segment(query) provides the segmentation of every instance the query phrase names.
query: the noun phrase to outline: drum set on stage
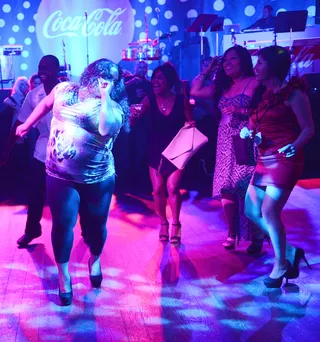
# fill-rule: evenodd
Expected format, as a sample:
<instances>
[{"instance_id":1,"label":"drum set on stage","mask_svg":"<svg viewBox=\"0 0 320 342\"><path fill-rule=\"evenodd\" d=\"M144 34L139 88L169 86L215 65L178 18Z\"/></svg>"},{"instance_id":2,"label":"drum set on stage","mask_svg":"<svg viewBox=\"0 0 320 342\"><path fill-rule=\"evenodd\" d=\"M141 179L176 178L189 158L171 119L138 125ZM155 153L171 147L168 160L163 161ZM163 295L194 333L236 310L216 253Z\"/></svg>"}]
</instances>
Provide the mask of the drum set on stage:
<instances>
[{"instance_id":1,"label":"drum set on stage","mask_svg":"<svg viewBox=\"0 0 320 342\"><path fill-rule=\"evenodd\" d=\"M161 56L161 50L159 46L159 38L154 40L147 38L143 38L136 42L132 42L128 44L128 48L122 50L122 61L140 61L142 60L147 61L153 61L160 60Z\"/></svg>"}]
</instances>

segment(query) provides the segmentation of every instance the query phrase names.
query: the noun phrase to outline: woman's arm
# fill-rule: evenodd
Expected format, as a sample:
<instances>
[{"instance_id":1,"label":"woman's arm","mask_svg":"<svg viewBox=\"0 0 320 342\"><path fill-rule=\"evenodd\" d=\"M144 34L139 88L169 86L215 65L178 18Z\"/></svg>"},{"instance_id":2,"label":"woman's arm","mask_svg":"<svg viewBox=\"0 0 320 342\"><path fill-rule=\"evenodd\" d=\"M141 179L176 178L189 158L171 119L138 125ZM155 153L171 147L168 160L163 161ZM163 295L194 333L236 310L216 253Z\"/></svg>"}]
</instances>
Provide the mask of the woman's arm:
<instances>
[{"instance_id":1,"label":"woman's arm","mask_svg":"<svg viewBox=\"0 0 320 342\"><path fill-rule=\"evenodd\" d=\"M203 98L209 98L213 96L216 90L216 88L215 84L211 84L211 85L205 87L203 86L204 82L208 76L208 74L204 73L203 73L198 76L195 79L192 84L191 91L190 89L190 94L192 97Z\"/></svg>"},{"instance_id":2,"label":"woman's arm","mask_svg":"<svg viewBox=\"0 0 320 342\"><path fill-rule=\"evenodd\" d=\"M117 133L120 128L121 128L122 122L123 111L119 104L112 100L110 96L111 91L113 86L113 84L103 79L99 79L101 99L101 105L98 130L103 137L108 135L112 136Z\"/></svg>"},{"instance_id":3,"label":"woman's arm","mask_svg":"<svg viewBox=\"0 0 320 342\"><path fill-rule=\"evenodd\" d=\"M11 95L12 98L8 97L4 100L4 103L9 106L13 108L16 108L17 106L17 102L15 102L11 99L13 98L14 99Z\"/></svg>"},{"instance_id":4,"label":"woman's arm","mask_svg":"<svg viewBox=\"0 0 320 342\"><path fill-rule=\"evenodd\" d=\"M190 95L194 97L201 98L209 98L213 96L216 90L216 86L213 84L209 86L204 87L204 81L212 74L213 70L219 58L215 57L204 71L194 79L190 92Z\"/></svg>"},{"instance_id":5,"label":"woman's arm","mask_svg":"<svg viewBox=\"0 0 320 342\"><path fill-rule=\"evenodd\" d=\"M188 98L185 97L184 100L184 111L186 119L186 122L189 123L194 123L193 119L193 115L192 108L188 99Z\"/></svg>"},{"instance_id":6,"label":"woman's arm","mask_svg":"<svg viewBox=\"0 0 320 342\"><path fill-rule=\"evenodd\" d=\"M307 95L299 90L296 90L292 97L289 101L289 105L292 109L296 117L300 127L301 131L296 141L292 144L296 151L302 149L311 139L314 135L315 132L310 103Z\"/></svg>"}]
</instances>

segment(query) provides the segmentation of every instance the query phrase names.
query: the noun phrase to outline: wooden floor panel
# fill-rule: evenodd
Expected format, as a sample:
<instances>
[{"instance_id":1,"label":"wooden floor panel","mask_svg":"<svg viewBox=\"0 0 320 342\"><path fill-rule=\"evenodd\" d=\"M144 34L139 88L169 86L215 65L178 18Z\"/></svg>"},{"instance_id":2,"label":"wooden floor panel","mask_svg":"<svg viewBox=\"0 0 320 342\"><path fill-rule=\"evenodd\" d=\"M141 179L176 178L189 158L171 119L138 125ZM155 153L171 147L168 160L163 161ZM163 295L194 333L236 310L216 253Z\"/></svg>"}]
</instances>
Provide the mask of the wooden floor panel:
<instances>
[{"instance_id":1,"label":"wooden floor panel","mask_svg":"<svg viewBox=\"0 0 320 342\"><path fill-rule=\"evenodd\" d=\"M181 219L183 244L178 248L158 241L158 220L154 213L152 200L149 195L130 195L113 198L108 225L108 237L102 257L104 279L100 290L92 289L89 282L87 261L89 252L81 237L79 223L75 228L75 237L70 266L74 295L73 305L69 307L60 307L57 292L57 276L50 239L51 220L49 209L45 208L42 222L43 234L27 249L17 249L16 241L23 233L26 217L25 205L15 203L14 199L3 201L0 207L0 269L0 341L157 341L269 341L318 341L317 334L320 315L320 257L318 252L320 247L320 180L302 180L294 190L283 212L283 217L288 230L288 238L292 243L305 249L307 258L313 267L310 271L302 261L301 276L280 289L269 290L264 287L263 279L270 271L273 260L273 249L265 243L263 253L258 256L248 256L245 251L250 242L241 242L236 251L225 251L221 245L226 236L226 226L220 204L193 191L184 193Z\"/></svg>"}]
</instances>

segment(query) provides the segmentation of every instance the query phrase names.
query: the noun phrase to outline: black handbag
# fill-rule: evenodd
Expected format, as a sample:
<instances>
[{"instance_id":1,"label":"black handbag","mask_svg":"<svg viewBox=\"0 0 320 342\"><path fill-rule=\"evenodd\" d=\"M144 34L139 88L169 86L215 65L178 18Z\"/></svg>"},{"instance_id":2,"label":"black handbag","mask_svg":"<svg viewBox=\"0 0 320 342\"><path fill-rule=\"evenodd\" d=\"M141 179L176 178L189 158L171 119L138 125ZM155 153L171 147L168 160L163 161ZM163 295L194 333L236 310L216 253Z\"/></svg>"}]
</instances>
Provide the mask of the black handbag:
<instances>
[{"instance_id":1,"label":"black handbag","mask_svg":"<svg viewBox=\"0 0 320 342\"><path fill-rule=\"evenodd\" d=\"M253 143L251 139L242 139L239 135L236 135L232 136L235 155L237 165L251 165L252 163L253 147Z\"/></svg>"}]
</instances>

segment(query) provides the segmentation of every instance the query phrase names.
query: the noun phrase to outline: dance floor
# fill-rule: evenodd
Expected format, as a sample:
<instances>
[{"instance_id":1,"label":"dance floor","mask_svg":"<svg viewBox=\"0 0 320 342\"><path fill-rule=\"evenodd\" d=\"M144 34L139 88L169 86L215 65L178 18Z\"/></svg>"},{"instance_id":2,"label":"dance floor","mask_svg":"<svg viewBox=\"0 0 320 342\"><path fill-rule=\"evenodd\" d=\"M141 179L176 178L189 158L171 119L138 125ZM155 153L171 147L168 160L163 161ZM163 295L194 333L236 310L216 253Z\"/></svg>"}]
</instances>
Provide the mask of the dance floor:
<instances>
[{"instance_id":1,"label":"dance floor","mask_svg":"<svg viewBox=\"0 0 320 342\"><path fill-rule=\"evenodd\" d=\"M92 289L89 281L87 263L89 252L80 235L79 224L75 229L75 237L70 266L74 293L73 305L61 308L57 292L57 274L50 239L51 223L49 209L45 209L43 220L43 234L27 249L17 249L16 241L23 232L26 219L26 208L24 204L12 198L1 196L0 219L0 341L169 341L319 341L318 335L320 320L320 180L300 180L282 214L288 230L288 238L293 244L304 248L312 269L310 271L302 261L300 277L279 289L265 289L263 279L270 271L273 259L273 249L265 243L263 253L254 257L246 254L247 242L241 242L236 251L226 252L221 245L226 236L226 226L220 204L195 192L185 192L182 210L183 244L178 248L158 242L158 223L150 196L127 195L113 198L108 226L109 236L102 256L103 280L102 289Z\"/></svg>"}]
</instances>

